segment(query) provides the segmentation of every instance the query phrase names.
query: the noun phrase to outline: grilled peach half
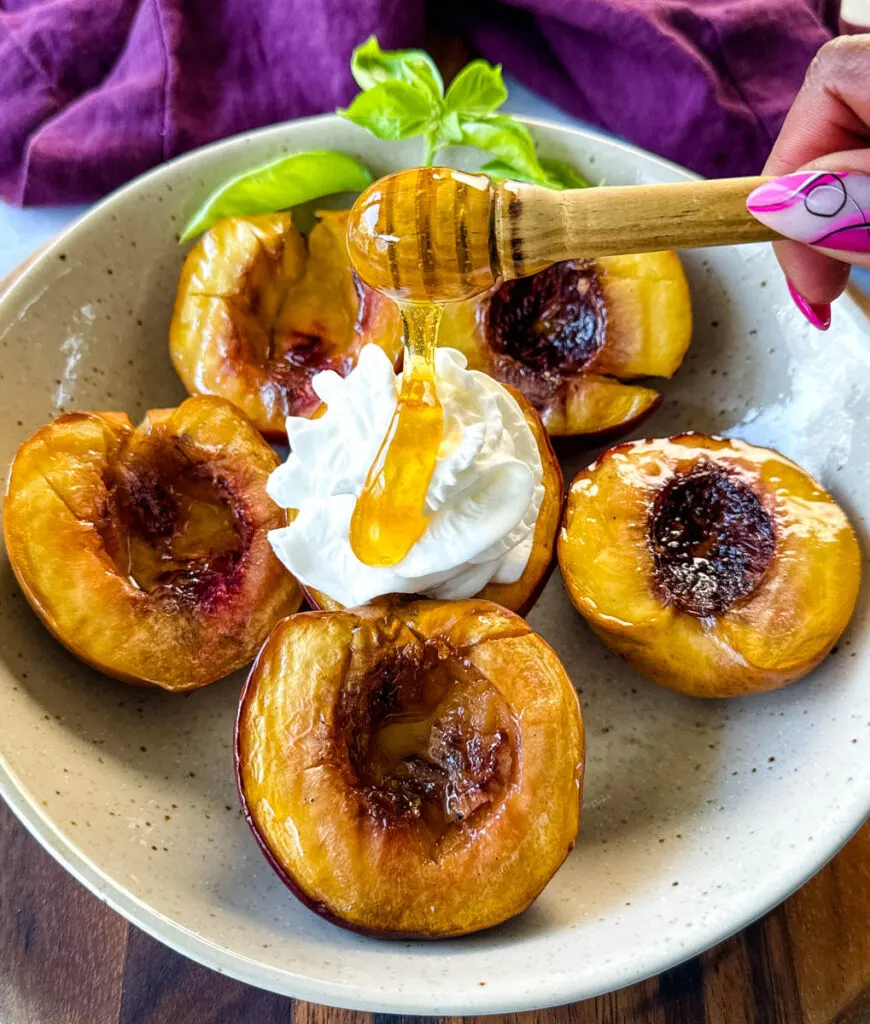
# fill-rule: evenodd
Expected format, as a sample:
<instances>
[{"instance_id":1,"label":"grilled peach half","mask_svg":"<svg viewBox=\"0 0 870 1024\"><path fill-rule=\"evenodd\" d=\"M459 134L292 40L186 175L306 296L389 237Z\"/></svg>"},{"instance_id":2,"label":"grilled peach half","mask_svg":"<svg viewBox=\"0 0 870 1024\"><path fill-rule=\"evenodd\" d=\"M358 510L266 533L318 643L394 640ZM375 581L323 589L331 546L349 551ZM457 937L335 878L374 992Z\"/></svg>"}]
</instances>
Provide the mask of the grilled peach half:
<instances>
[{"instance_id":1,"label":"grilled peach half","mask_svg":"<svg viewBox=\"0 0 870 1024\"><path fill-rule=\"evenodd\" d=\"M468 357L470 369L479 369L523 392L539 412L551 436L585 436L591 439L627 432L655 410L662 398L654 389L627 382L645 376L670 377L678 369L690 342L692 323L689 289L679 258L672 251L559 263L529 277L501 283L487 293L467 302L448 304L442 322L438 343L460 349Z\"/></svg>"},{"instance_id":2,"label":"grilled peach half","mask_svg":"<svg viewBox=\"0 0 870 1024\"><path fill-rule=\"evenodd\" d=\"M564 480L561 467L537 412L520 392L508 386L509 391L520 407L537 443L542 462L544 494L538 517L530 556L522 575L513 583L488 583L476 597L495 602L521 615L526 615L537 601L555 566L556 535L561 521L564 499ZM316 609L341 610L343 606L322 592L309 587L303 587L310 604Z\"/></svg>"},{"instance_id":3,"label":"grilled peach half","mask_svg":"<svg viewBox=\"0 0 870 1024\"><path fill-rule=\"evenodd\" d=\"M434 938L459 935L493 926L523 911L542 890L570 852L578 830L584 761L584 732L577 696L556 654L520 617L488 601L402 601L387 598L348 611L299 613L280 622L260 653L241 698L235 735L238 789L249 824L270 863L290 889L313 910L348 928L378 935Z\"/></svg>"},{"instance_id":4,"label":"grilled peach half","mask_svg":"<svg viewBox=\"0 0 870 1024\"><path fill-rule=\"evenodd\" d=\"M631 442L614 447L577 476L570 487L564 525L559 542L559 561L570 599L604 641L650 679L666 687L696 696L726 697L776 689L805 675L824 658L846 627L855 605L860 581L860 553L854 531L838 504L797 465L776 452L735 440L687 434L665 439Z\"/></svg>"},{"instance_id":5,"label":"grilled peach half","mask_svg":"<svg viewBox=\"0 0 870 1024\"><path fill-rule=\"evenodd\" d=\"M212 682L249 663L278 619L299 609L302 589L273 556L266 533L285 524L285 515L265 494L266 479L279 460L249 421L226 400L196 396L175 409L152 411L136 430L123 413L67 413L41 429L18 449L12 468L4 508L5 539L11 565L28 600L49 630L73 653L105 674L130 682L184 691Z\"/></svg>"},{"instance_id":6,"label":"grilled peach half","mask_svg":"<svg viewBox=\"0 0 870 1024\"><path fill-rule=\"evenodd\" d=\"M170 332L170 353L176 369L189 394L212 394L228 399L245 412L261 432L272 441L286 439L284 423L288 415L310 415L320 404L310 385L314 374L330 368L345 376L355 364L359 348L365 340L380 344L395 363L401 354L401 334L396 304L361 284L351 270L345 242L347 211L324 211L306 242L288 212L224 219L207 232L188 254L181 274Z\"/></svg>"}]
</instances>

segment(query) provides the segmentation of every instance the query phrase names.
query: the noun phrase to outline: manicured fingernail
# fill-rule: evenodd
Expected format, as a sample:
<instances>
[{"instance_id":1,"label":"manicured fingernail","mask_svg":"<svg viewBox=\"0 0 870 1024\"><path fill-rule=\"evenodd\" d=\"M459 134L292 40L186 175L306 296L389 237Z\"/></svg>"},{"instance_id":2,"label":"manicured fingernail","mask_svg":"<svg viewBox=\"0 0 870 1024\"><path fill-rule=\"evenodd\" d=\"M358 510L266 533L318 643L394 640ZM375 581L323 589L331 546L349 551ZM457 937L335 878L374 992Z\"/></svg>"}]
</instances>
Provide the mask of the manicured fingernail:
<instances>
[{"instance_id":1,"label":"manicured fingernail","mask_svg":"<svg viewBox=\"0 0 870 1024\"><path fill-rule=\"evenodd\" d=\"M805 243L845 252L870 253L870 177L847 172L802 171L776 178L759 186L747 197L747 208L759 221L788 238Z\"/></svg>"},{"instance_id":2,"label":"manicured fingernail","mask_svg":"<svg viewBox=\"0 0 870 1024\"><path fill-rule=\"evenodd\" d=\"M831 322L831 307L830 303L818 304L811 304L795 287L791 281L787 281L789 292L796 305L808 322L818 329L824 331L829 329Z\"/></svg>"}]
</instances>

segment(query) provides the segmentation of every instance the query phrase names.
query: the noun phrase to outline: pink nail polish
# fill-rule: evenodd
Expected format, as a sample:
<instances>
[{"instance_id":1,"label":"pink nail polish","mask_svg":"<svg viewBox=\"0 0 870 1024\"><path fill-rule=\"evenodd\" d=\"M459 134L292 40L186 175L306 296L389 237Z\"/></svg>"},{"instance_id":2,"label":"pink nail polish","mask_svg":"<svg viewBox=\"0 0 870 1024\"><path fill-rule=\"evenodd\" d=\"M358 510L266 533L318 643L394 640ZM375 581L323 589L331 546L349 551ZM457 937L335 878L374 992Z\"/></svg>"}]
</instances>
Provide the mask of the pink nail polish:
<instances>
[{"instance_id":1,"label":"pink nail polish","mask_svg":"<svg viewBox=\"0 0 870 1024\"><path fill-rule=\"evenodd\" d=\"M785 237L804 243L845 252L870 253L870 177L847 172L802 171L776 178L757 187L747 198L747 209L760 221Z\"/></svg>"},{"instance_id":2,"label":"pink nail polish","mask_svg":"<svg viewBox=\"0 0 870 1024\"><path fill-rule=\"evenodd\" d=\"M791 281L787 281L789 292L796 305L801 312L811 325L822 331L827 331L831 323L831 307L830 303L818 304L811 304L795 287Z\"/></svg>"}]
</instances>

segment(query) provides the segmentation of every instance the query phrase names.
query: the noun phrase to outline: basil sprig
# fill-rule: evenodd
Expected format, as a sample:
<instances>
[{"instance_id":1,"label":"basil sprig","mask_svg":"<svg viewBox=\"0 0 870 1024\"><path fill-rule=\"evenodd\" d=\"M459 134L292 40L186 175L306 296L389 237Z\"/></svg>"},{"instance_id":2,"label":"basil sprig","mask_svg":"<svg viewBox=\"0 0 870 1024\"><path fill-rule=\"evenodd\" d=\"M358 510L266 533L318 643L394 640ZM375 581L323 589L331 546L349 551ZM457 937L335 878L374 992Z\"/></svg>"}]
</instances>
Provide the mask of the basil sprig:
<instances>
[{"instance_id":1,"label":"basil sprig","mask_svg":"<svg viewBox=\"0 0 870 1024\"><path fill-rule=\"evenodd\" d=\"M419 136L424 140L423 164L431 165L439 149L455 144L479 148L491 158L481 169L495 180L509 178L559 189L587 187L587 183L569 163L539 156L528 128L512 118L497 112L508 96L500 68L478 58L461 70L445 92L442 76L431 57L422 50L382 51L374 35L354 50L350 71L362 90L348 108L337 112L381 139L396 140ZM255 215L285 209L337 192L359 192L374 180L368 169L349 155L336 151L320 150L289 155L236 176L215 190L187 223L179 239L183 242L204 231L224 217Z\"/></svg>"},{"instance_id":2,"label":"basil sprig","mask_svg":"<svg viewBox=\"0 0 870 1024\"><path fill-rule=\"evenodd\" d=\"M421 135L424 145L423 164L432 164L439 149L452 145L468 145L482 150L492 158L482 169L495 178L511 178L559 189L586 187L588 183L567 163L539 156L528 128L511 117L497 112L509 95L502 79L501 66L494 66L481 59L474 60L459 72L445 92L442 78L432 58L422 50L383 51L373 35L352 53L351 71L361 90L349 106L336 112L383 140L395 141Z\"/></svg>"}]
</instances>

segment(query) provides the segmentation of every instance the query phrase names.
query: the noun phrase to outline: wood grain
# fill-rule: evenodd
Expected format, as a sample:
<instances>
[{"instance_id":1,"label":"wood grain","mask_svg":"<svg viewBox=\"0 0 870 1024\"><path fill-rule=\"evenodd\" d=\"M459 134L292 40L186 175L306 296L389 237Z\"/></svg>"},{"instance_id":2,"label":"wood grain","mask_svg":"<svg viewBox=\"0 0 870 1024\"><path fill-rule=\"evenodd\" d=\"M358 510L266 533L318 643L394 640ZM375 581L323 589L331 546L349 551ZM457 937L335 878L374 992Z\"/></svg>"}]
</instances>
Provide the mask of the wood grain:
<instances>
[{"instance_id":1,"label":"wood grain","mask_svg":"<svg viewBox=\"0 0 870 1024\"><path fill-rule=\"evenodd\" d=\"M259 991L188 961L131 926L82 887L45 853L0 801L0 1021L4 1024L395 1024L416 1019L334 1010ZM655 978L596 999L554 1009L465 1020L488 1024L867 1024L870 1019L870 828L868 824L826 868L780 908L716 948Z\"/></svg>"},{"instance_id":2,"label":"wood grain","mask_svg":"<svg viewBox=\"0 0 870 1024\"><path fill-rule=\"evenodd\" d=\"M124 963L117 951L123 950L128 926L115 914L103 916L97 930L86 926L96 903L84 888L58 872L58 865L43 853L2 803L0 845L0 1020L7 1024L41 1024L50 1020L115 1021L119 1014Z\"/></svg>"},{"instance_id":3,"label":"wood grain","mask_svg":"<svg viewBox=\"0 0 870 1024\"><path fill-rule=\"evenodd\" d=\"M870 824L867 824L830 864L787 902L785 911L792 947L797 985L801 993L805 1024L866 1024L870 1019Z\"/></svg>"},{"instance_id":4,"label":"wood grain","mask_svg":"<svg viewBox=\"0 0 870 1024\"><path fill-rule=\"evenodd\" d=\"M764 176L558 191L512 181L496 184L494 225L497 249L504 277L515 277L529 274L558 261L582 257L596 258L604 256L774 240L780 236L754 218L746 209L746 199L753 189L767 180Z\"/></svg>"}]
</instances>

